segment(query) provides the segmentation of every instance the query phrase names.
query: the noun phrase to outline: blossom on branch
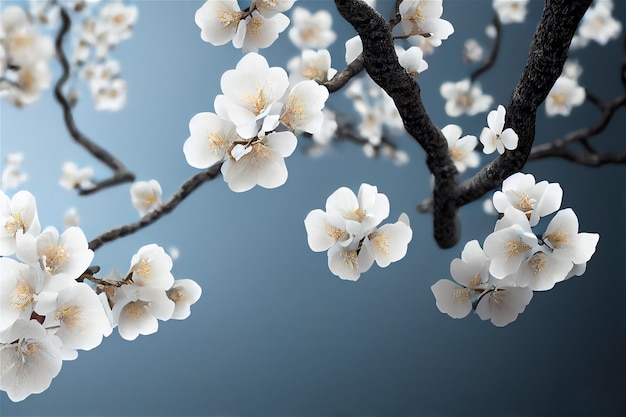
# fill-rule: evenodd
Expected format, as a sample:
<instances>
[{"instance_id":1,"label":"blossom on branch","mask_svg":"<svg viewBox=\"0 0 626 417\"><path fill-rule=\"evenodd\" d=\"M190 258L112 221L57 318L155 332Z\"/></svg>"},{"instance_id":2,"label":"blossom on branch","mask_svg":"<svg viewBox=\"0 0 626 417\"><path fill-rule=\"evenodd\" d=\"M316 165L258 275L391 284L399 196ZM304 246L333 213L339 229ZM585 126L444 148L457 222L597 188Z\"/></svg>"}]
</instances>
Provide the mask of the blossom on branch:
<instances>
[{"instance_id":1,"label":"blossom on branch","mask_svg":"<svg viewBox=\"0 0 626 417\"><path fill-rule=\"evenodd\" d=\"M505 149L512 150L517 148L518 140L518 136L512 128L504 129L506 110L503 105L499 105L497 109L490 112L487 117L488 127L483 128L480 136L480 140L483 145L483 152L486 154L490 154L497 150L499 154L504 153Z\"/></svg>"},{"instance_id":2,"label":"blossom on branch","mask_svg":"<svg viewBox=\"0 0 626 417\"><path fill-rule=\"evenodd\" d=\"M483 94L482 89L477 85L473 85L469 79L465 79L458 82L444 82L440 88L440 93L446 101L445 108L446 114L451 117L457 117L463 114L470 116L487 111L493 100L492 96Z\"/></svg>"},{"instance_id":3,"label":"blossom on branch","mask_svg":"<svg viewBox=\"0 0 626 417\"><path fill-rule=\"evenodd\" d=\"M454 163L457 170L461 173L465 172L467 168L476 168L480 162L480 155L475 150L478 140L474 135L468 135L461 137L462 130L458 125L450 124L442 128L441 131L446 139L448 144L448 151L451 158Z\"/></svg>"},{"instance_id":4,"label":"blossom on branch","mask_svg":"<svg viewBox=\"0 0 626 417\"><path fill-rule=\"evenodd\" d=\"M158 181L152 179L148 181L137 181L131 186L130 190L131 200L133 205L138 211L140 216L142 217L161 206L162 190Z\"/></svg>"},{"instance_id":5,"label":"blossom on branch","mask_svg":"<svg viewBox=\"0 0 626 417\"><path fill-rule=\"evenodd\" d=\"M546 114L549 116L560 115L565 116L569 116L573 107L583 104L586 97L586 93L584 88L578 85L577 80L567 77L562 75L556 80L547 97L545 103Z\"/></svg>"},{"instance_id":6,"label":"blossom on branch","mask_svg":"<svg viewBox=\"0 0 626 417\"><path fill-rule=\"evenodd\" d=\"M440 45L442 40L446 40L454 31L452 24L445 20L440 18L443 12L442 0L403 0L399 6L399 11L402 17L401 25L405 35L410 36L418 35L432 38L431 43L436 46Z\"/></svg>"}]
</instances>

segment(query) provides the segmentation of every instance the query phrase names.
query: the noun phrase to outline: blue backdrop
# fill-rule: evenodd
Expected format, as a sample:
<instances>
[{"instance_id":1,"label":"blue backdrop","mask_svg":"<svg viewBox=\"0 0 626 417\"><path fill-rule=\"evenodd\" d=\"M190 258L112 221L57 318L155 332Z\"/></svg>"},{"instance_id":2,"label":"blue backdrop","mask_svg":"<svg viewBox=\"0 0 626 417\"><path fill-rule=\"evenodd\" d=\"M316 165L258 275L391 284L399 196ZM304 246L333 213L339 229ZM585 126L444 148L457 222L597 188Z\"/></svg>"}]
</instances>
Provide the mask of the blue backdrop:
<instances>
[{"instance_id":1,"label":"blue backdrop","mask_svg":"<svg viewBox=\"0 0 626 417\"><path fill-rule=\"evenodd\" d=\"M274 190L257 189L241 194L231 192L221 178L203 185L171 214L148 228L98 249L94 261L105 273L115 268L124 275L135 252L147 243L179 247L181 255L172 269L176 278L193 278L203 287L203 295L186 321L161 322L158 333L128 343L115 332L99 347L65 363L49 389L15 405L1 392L0 414L8 416L173 415L626 415L626 218L625 167L611 166L592 169L553 159L528 163L524 170L539 179L560 183L564 191L563 206L575 208L582 231L600 233L598 248L585 273L534 297L527 309L513 324L499 329L473 315L457 321L438 311L429 286L441 278L449 278L449 265L469 239L483 240L492 231L495 218L484 214L479 201L461 209L463 228L461 242L450 250L440 250L432 238L431 216L416 213L415 206L430 194L424 152L408 136L395 139L412 160L400 168L387 159L368 160L356 145L343 142L316 159L303 154L306 138L286 161L290 177L285 185ZM139 19L132 38L113 51L128 85L128 102L123 112L94 112L86 87L74 114L79 128L122 160L141 180L158 179L166 197L197 171L186 164L182 150L191 116L202 111L212 111L222 72L234 68L242 53L228 45L219 48L203 42L193 17L201 1L138 1ZM39 102L22 110L1 102L1 154L23 151L30 180L22 187L36 194L41 224L62 227L62 215L70 205L78 208L88 240L107 229L138 219L129 197L129 184L82 198L58 186L63 161L94 166L97 178L107 176L109 171L72 142L63 124L61 111L48 90ZM314 253L308 248L303 221L310 209L323 208L327 196L342 185L356 190L363 181L377 186L391 200L390 222L407 211L414 233L405 259L382 270L375 266L355 283L342 281L329 272L325 253ZM491 43L483 32L493 16L490 1L444 1L444 16L457 30L428 60L430 67L420 78L425 105L437 126L459 123L467 134L479 135L487 114L451 119L445 115L439 85L466 77L474 67L463 64L460 53L465 39L474 36L488 49ZM507 104L527 56L529 42L544 3L531 0L526 23L504 26L502 53L493 69L481 78L482 87L499 103ZM580 83L607 101L623 93L619 75L623 36L603 47L594 44L574 54L585 68ZM599 111L587 102L568 118L547 118L541 107L537 118L537 144L597 121ZM330 48L335 69L344 67L344 41L355 33L337 14L331 1L298 1L295 5L332 11L338 39ZM621 109L608 129L597 140L599 149L624 151L625 110ZM299 52L284 34L270 49L262 51L272 66L282 66ZM328 107L350 113L351 107L341 91L331 96ZM626 5L616 1L614 15L626 22ZM379 7L387 16L393 2L379 0ZM53 63L54 79L61 72L57 63Z\"/></svg>"}]
</instances>

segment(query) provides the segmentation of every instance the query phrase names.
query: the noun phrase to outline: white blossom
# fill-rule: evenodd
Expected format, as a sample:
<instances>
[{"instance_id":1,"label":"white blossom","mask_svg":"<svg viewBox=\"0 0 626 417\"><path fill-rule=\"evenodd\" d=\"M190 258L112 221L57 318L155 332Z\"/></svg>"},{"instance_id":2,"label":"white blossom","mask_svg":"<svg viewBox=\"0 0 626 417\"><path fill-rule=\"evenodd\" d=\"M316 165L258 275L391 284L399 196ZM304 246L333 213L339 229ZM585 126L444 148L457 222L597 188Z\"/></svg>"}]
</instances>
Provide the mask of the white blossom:
<instances>
[{"instance_id":1,"label":"white blossom","mask_svg":"<svg viewBox=\"0 0 626 417\"><path fill-rule=\"evenodd\" d=\"M493 0L493 7L497 14L502 24L516 23L520 23L524 22L527 12L527 8L528 0Z\"/></svg>"},{"instance_id":2,"label":"white blossom","mask_svg":"<svg viewBox=\"0 0 626 417\"><path fill-rule=\"evenodd\" d=\"M37 235L41 230L38 218L35 197L30 193L26 191L19 191L10 199L4 192L0 191L0 256L9 256L16 252L16 234L19 232Z\"/></svg>"},{"instance_id":3,"label":"white blossom","mask_svg":"<svg viewBox=\"0 0 626 417\"><path fill-rule=\"evenodd\" d=\"M61 349L60 342L56 336L49 335L43 327L35 320L20 320L16 321L10 329L0 333L0 384L0 390L5 391L10 399L15 402L22 401L31 394L43 392L49 387L53 378L59 373L62 366Z\"/></svg>"},{"instance_id":4,"label":"white blossom","mask_svg":"<svg viewBox=\"0 0 626 417\"><path fill-rule=\"evenodd\" d=\"M440 18L443 12L442 0L403 0L399 6L399 11L402 17L401 24L404 34L409 36L418 35L430 37L435 46L439 46L442 40L446 40L454 31L452 24L445 20Z\"/></svg>"},{"instance_id":5,"label":"white blossom","mask_svg":"<svg viewBox=\"0 0 626 417\"><path fill-rule=\"evenodd\" d=\"M301 56L292 58L288 63L287 67L289 71L289 81L292 86L303 80L314 80L319 82L323 82L331 79L338 72L331 67L331 56L328 50L324 49L316 51L307 49L302 51Z\"/></svg>"},{"instance_id":6,"label":"white blossom","mask_svg":"<svg viewBox=\"0 0 626 417\"><path fill-rule=\"evenodd\" d=\"M149 287L164 290L170 289L174 282L173 276L170 272L174 264L163 248L155 244L149 244L140 248L136 254L132 256L129 272L131 274L132 282L136 285L142 287Z\"/></svg>"},{"instance_id":7,"label":"white blossom","mask_svg":"<svg viewBox=\"0 0 626 417\"><path fill-rule=\"evenodd\" d=\"M292 154L297 144L297 140L293 132L284 132L272 132L265 136L258 137L247 145L239 145L231 150L230 158L225 161L221 168L224 179L232 191L239 192L247 191L257 185L266 188L277 188L286 182L288 174L284 159Z\"/></svg>"},{"instance_id":8,"label":"white blossom","mask_svg":"<svg viewBox=\"0 0 626 417\"><path fill-rule=\"evenodd\" d=\"M499 105L497 109L490 112L487 117L488 127L483 128L480 136L480 140L483 145L483 152L486 154L490 154L497 150L499 154L504 153L505 149L512 150L517 148L518 140L518 136L512 128L504 129L506 110L503 105Z\"/></svg>"},{"instance_id":9,"label":"white blossom","mask_svg":"<svg viewBox=\"0 0 626 417\"><path fill-rule=\"evenodd\" d=\"M278 35L286 29L290 22L288 17L281 13L274 14L268 17L255 10L250 16L240 23L237 35L233 40L233 45L237 48L242 48L244 53L251 52L256 52L260 49L269 47L278 37Z\"/></svg>"},{"instance_id":10,"label":"white blossom","mask_svg":"<svg viewBox=\"0 0 626 417\"><path fill-rule=\"evenodd\" d=\"M45 313L46 319L43 323L45 327L57 328L54 334L61 339L64 345L72 349L90 350L100 345L103 336L107 336L113 331L98 295L87 284L78 283L73 286L64 289L58 293L54 310Z\"/></svg>"},{"instance_id":11,"label":"white blossom","mask_svg":"<svg viewBox=\"0 0 626 417\"><path fill-rule=\"evenodd\" d=\"M322 111L329 96L328 89L312 80L306 80L296 84L290 92L283 107L279 121L290 129L297 132L305 132L313 134L318 133L322 127L324 116Z\"/></svg>"},{"instance_id":12,"label":"white blossom","mask_svg":"<svg viewBox=\"0 0 626 417\"><path fill-rule=\"evenodd\" d=\"M363 242L363 246L361 250L367 249L371 252L378 266L383 268L388 266L390 263L395 262L403 258L406 255L408 243L412 240L412 230L411 230L408 216L403 212L399 218L398 222L391 224L386 224L382 226L366 236Z\"/></svg>"},{"instance_id":13,"label":"white blossom","mask_svg":"<svg viewBox=\"0 0 626 417\"><path fill-rule=\"evenodd\" d=\"M16 320L20 319L29 320L35 304L37 300L37 295L41 292L44 283L43 276L34 268L10 258L0 257L0 271L2 279L0 279L0 332L11 326Z\"/></svg>"},{"instance_id":14,"label":"white blossom","mask_svg":"<svg viewBox=\"0 0 626 417\"><path fill-rule=\"evenodd\" d=\"M556 80L547 97L545 103L546 115L551 116L558 115L569 116L573 107L583 104L586 97L585 89L578 85L577 81L571 78L566 77L562 75Z\"/></svg>"},{"instance_id":15,"label":"white blossom","mask_svg":"<svg viewBox=\"0 0 626 417\"><path fill-rule=\"evenodd\" d=\"M202 291L201 287L194 281L190 279L180 279L175 281L172 287L166 291L167 297L175 303L175 307L171 317L171 319L181 320L186 318L191 314L190 307L193 304L200 298Z\"/></svg>"},{"instance_id":16,"label":"white blossom","mask_svg":"<svg viewBox=\"0 0 626 417\"><path fill-rule=\"evenodd\" d=\"M167 297L165 290L153 287L143 287L135 285L125 285L117 289L113 299L114 304L112 311L114 321L117 325L118 330L121 337L127 340L134 340L140 335L147 335L155 333L158 329L158 320L168 320L171 318L175 308L175 303Z\"/></svg>"},{"instance_id":17,"label":"white blossom","mask_svg":"<svg viewBox=\"0 0 626 417\"><path fill-rule=\"evenodd\" d=\"M578 233L579 222L577 216L571 208L567 208L559 211L550 221L542 238L551 250L551 254L555 257L573 262L575 264L580 264L585 263L590 260L596 248L599 238L598 233Z\"/></svg>"},{"instance_id":18,"label":"white blossom","mask_svg":"<svg viewBox=\"0 0 626 417\"><path fill-rule=\"evenodd\" d=\"M5 158L5 165L2 170L1 187L3 191L10 189L18 188L22 184L28 180L28 176L22 169L22 163L25 156L21 153L8 153ZM0 72L1 74L1 67Z\"/></svg>"},{"instance_id":19,"label":"white blossom","mask_svg":"<svg viewBox=\"0 0 626 417\"><path fill-rule=\"evenodd\" d=\"M482 60L484 55L484 51L482 47L474 38L471 38L466 40L463 46L463 52L462 50L463 60L466 62L473 63L478 62Z\"/></svg>"},{"instance_id":20,"label":"white blossom","mask_svg":"<svg viewBox=\"0 0 626 417\"><path fill-rule=\"evenodd\" d=\"M208 0L195 12L195 23L201 30L201 36L202 40L217 46L223 45L231 41L235 36L239 27L243 14L239 7L237 0Z\"/></svg>"},{"instance_id":21,"label":"white blossom","mask_svg":"<svg viewBox=\"0 0 626 417\"><path fill-rule=\"evenodd\" d=\"M423 51L418 47L414 46L405 51L402 49L402 53L398 55L400 64L407 72L410 76L414 78L420 73L424 71L428 68L428 64L423 58Z\"/></svg>"},{"instance_id":22,"label":"white blossom","mask_svg":"<svg viewBox=\"0 0 626 417\"><path fill-rule=\"evenodd\" d=\"M498 327L503 327L509 324L515 320L519 314L523 312L531 300L534 292L529 288L525 287L521 287L507 286L505 282L497 284L491 291L486 293L476 307L476 312L482 320L491 320L492 324Z\"/></svg>"},{"instance_id":23,"label":"white blossom","mask_svg":"<svg viewBox=\"0 0 626 417\"><path fill-rule=\"evenodd\" d=\"M465 172L467 168L474 168L478 166L480 162L480 155L475 150L478 140L474 135L468 135L461 137L462 131L458 125L450 124L442 128L441 131L446 139L448 146L448 151L451 158L454 163L457 170L461 173Z\"/></svg>"},{"instance_id":24,"label":"white blossom","mask_svg":"<svg viewBox=\"0 0 626 417\"><path fill-rule=\"evenodd\" d=\"M465 79L458 82L444 82L440 88L440 93L446 101L445 108L446 114L451 117L457 117L463 114L470 116L487 111L493 100L492 96L483 94L482 89L477 85L472 85L469 79Z\"/></svg>"},{"instance_id":25,"label":"white blossom","mask_svg":"<svg viewBox=\"0 0 626 417\"><path fill-rule=\"evenodd\" d=\"M535 177L531 174L515 173L504 180L502 186L502 191L496 191L493 196L493 204L496 210L500 213L504 213L508 207L512 207L524 213L529 221L531 227L538 224L540 218L553 213L558 210L561 204L563 192L562 189L558 183L549 183L545 180L535 184Z\"/></svg>"},{"instance_id":26,"label":"white blossom","mask_svg":"<svg viewBox=\"0 0 626 417\"><path fill-rule=\"evenodd\" d=\"M242 139L236 133L236 127L232 122L223 119L213 113L207 112L203 112L193 116L189 123L190 135L184 144L183 149L187 162L193 167L203 169L223 160L227 155L229 150L235 142Z\"/></svg>"},{"instance_id":27,"label":"white blossom","mask_svg":"<svg viewBox=\"0 0 626 417\"><path fill-rule=\"evenodd\" d=\"M259 131L259 124L267 116L275 103L279 103L289 85L288 78L286 71L279 67L270 67L264 57L252 52L245 55L238 63L235 70L228 70L221 76L221 89L224 94L216 96L214 104L217 115L224 119L229 120L235 124L237 132L242 138L253 138Z\"/></svg>"},{"instance_id":28,"label":"white blossom","mask_svg":"<svg viewBox=\"0 0 626 417\"><path fill-rule=\"evenodd\" d=\"M604 45L613 39L615 39L620 35L622 28L622 23L611 16L612 7L604 1L599 1L587 10L583 17L578 30L578 35L586 40L592 40L602 45Z\"/></svg>"},{"instance_id":29,"label":"white blossom","mask_svg":"<svg viewBox=\"0 0 626 417\"><path fill-rule=\"evenodd\" d=\"M77 188L81 188L85 189L92 188L94 185L92 181L94 174L93 168L88 166L80 169L78 167L74 162L65 162L62 166L62 177L59 181L59 185L70 190Z\"/></svg>"},{"instance_id":30,"label":"white blossom","mask_svg":"<svg viewBox=\"0 0 626 417\"><path fill-rule=\"evenodd\" d=\"M330 13L324 9L312 14L307 8L300 7L296 7L292 12L291 18L293 22L292 27L289 31L289 37L295 46L302 49L312 48L317 49L325 49L336 40L336 34L332 29L332 17Z\"/></svg>"},{"instance_id":31,"label":"white blossom","mask_svg":"<svg viewBox=\"0 0 626 417\"><path fill-rule=\"evenodd\" d=\"M140 216L142 217L160 207L162 202L162 190L158 181L152 179L148 181L138 181L134 182L130 189L131 200L133 205L138 211Z\"/></svg>"},{"instance_id":32,"label":"white blossom","mask_svg":"<svg viewBox=\"0 0 626 417\"><path fill-rule=\"evenodd\" d=\"M547 249L543 247L540 247L535 249L533 254L521 264L513 279L518 287L527 287L534 291L545 291L553 288L556 283L563 281L571 270L573 265L571 261L561 259L555 256Z\"/></svg>"}]
</instances>

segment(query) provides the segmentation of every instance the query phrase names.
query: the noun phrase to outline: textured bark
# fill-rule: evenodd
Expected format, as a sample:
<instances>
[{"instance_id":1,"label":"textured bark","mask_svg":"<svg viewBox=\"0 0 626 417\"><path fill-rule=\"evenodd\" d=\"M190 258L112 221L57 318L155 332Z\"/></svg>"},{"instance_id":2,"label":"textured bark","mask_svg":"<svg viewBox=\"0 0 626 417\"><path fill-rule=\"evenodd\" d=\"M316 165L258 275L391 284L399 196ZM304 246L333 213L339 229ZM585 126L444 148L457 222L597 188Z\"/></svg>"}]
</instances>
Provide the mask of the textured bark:
<instances>
[{"instance_id":1,"label":"textured bark","mask_svg":"<svg viewBox=\"0 0 626 417\"><path fill-rule=\"evenodd\" d=\"M428 116L422 102L419 85L399 64L394 48L390 26L384 18L374 10L359 0L335 0L339 12L356 30L363 42L363 57L366 71L375 82L385 90L394 101L408 133L417 140L427 154L427 164L430 170L435 176L435 186L433 194L434 204L434 238L440 246L446 248L453 246L458 241L460 233L454 193L458 182L458 173L448 154L447 141Z\"/></svg>"},{"instance_id":2,"label":"textured bark","mask_svg":"<svg viewBox=\"0 0 626 417\"><path fill-rule=\"evenodd\" d=\"M428 116L421 99L419 86L399 64L394 50L390 27L383 17L360 0L335 0L338 11L355 29L363 41L363 56L365 68L372 79L392 97L409 134L417 140L427 154L427 165L435 179L433 195L433 217L434 237L440 247L448 248L456 244L460 236L460 229L457 208L479 198L499 185L508 176L521 170L529 156L535 136L535 119L537 107L545 100L553 84L561 73L573 35L591 0L547 0L542 16L532 40L527 62L508 106L505 127L512 127L519 135L518 149L505 153L479 171L475 176L459 185L457 172L448 154L447 141Z\"/></svg>"}]
</instances>

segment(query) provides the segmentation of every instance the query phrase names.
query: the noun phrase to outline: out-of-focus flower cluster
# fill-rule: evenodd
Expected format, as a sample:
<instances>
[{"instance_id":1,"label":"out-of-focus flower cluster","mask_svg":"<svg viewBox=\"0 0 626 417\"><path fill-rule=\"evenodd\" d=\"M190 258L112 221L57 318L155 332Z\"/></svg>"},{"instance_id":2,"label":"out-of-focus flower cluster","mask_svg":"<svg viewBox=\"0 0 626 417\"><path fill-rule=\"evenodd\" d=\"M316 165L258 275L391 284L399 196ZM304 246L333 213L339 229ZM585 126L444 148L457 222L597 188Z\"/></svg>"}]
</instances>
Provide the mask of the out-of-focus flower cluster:
<instances>
[{"instance_id":1,"label":"out-of-focus flower cluster","mask_svg":"<svg viewBox=\"0 0 626 417\"><path fill-rule=\"evenodd\" d=\"M51 38L40 34L32 21L30 16L22 7L12 5L5 8L0 16L0 97L8 100L20 107L30 104L38 100L42 91L50 86L51 78L49 63L54 54L54 46Z\"/></svg>"},{"instance_id":2,"label":"out-of-focus flower cluster","mask_svg":"<svg viewBox=\"0 0 626 417\"><path fill-rule=\"evenodd\" d=\"M378 192L377 187L367 184L361 184L357 196L347 187L341 187L328 197L324 211L320 209L312 210L304 220L309 247L316 252L328 251L328 265L331 272L345 280L355 281L376 262L380 267L384 267L403 258L406 254L408 244L413 236L408 216L403 212L396 223L377 226L388 217L390 208L388 198L383 194Z\"/></svg>"},{"instance_id":3,"label":"out-of-focus flower cluster","mask_svg":"<svg viewBox=\"0 0 626 417\"><path fill-rule=\"evenodd\" d=\"M26 191L19 191L11 197L0 191L0 305L0 388L14 401L20 401L32 394L46 390L60 370L64 360L77 359L77 350L90 350L100 345L103 337L109 336L115 326L124 339L133 340L140 334L152 334L158 329L158 320L183 319L190 315L190 306L199 299L202 290L195 282L187 279L175 280L171 273L172 261L162 248L154 244L144 246L132 257L129 272L124 278L113 275L102 280L93 276L100 268L90 266L94 256L80 227L71 226L61 233L52 226L41 229L34 195Z\"/></svg>"},{"instance_id":4,"label":"out-of-focus flower cluster","mask_svg":"<svg viewBox=\"0 0 626 417\"><path fill-rule=\"evenodd\" d=\"M532 299L533 291L546 291L552 289L556 284L572 277L585 273L586 265L595 251L599 236L595 233L579 233L578 219L573 210L569 208L559 210L563 193L559 184L543 181L535 184L535 178L530 174L517 173L505 180L500 191L494 192L493 201L494 207L502 216L496 223L494 232L487 236L482 248L477 240L467 242L460 258L452 260L450 272L454 280L441 279L431 287L438 309L454 318L463 318L474 310L482 320L490 320L495 326L505 326L515 320ZM558 210L540 236L533 231L542 217L552 214Z\"/></svg>"}]
</instances>

